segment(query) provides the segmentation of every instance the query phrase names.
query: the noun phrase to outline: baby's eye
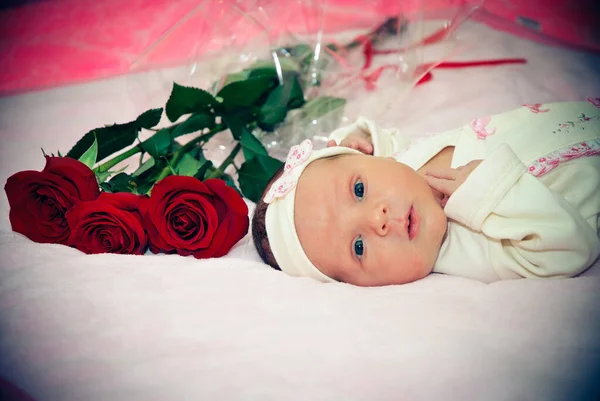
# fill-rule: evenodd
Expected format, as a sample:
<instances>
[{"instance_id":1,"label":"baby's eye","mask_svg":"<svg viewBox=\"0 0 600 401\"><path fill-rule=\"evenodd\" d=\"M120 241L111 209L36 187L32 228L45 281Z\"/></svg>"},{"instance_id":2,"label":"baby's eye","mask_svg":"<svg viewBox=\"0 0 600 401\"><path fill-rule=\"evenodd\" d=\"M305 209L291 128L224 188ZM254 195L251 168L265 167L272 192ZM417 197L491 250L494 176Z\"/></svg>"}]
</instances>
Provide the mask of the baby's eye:
<instances>
[{"instance_id":1,"label":"baby's eye","mask_svg":"<svg viewBox=\"0 0 600 401\"><path fill-rule=\"evenodd\" d=\"M358 179L354 185L354 193L358 200L362 200L362 199L364 195L364 184L359 180Z\"/></svg>"},{"instance_id":2,"label":"baby's eye","mask_svg":"<svg viewBox=\"0 0 600 401\"><path fill-rule=\"evenodd\" d=\"M361 236L358 236L354 242L354 251L357 257L360 259L364 252L364 248L363 241Z\"/></svg>"}]
</instances>

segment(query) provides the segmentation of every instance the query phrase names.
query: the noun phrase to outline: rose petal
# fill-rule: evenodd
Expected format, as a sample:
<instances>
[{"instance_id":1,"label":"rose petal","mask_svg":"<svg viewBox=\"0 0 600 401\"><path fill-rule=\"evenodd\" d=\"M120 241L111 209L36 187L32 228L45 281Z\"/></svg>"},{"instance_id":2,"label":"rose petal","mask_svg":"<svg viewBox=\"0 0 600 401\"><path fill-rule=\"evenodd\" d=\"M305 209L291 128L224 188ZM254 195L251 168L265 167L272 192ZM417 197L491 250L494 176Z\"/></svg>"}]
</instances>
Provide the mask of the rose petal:
<instances>
[{"instance_id":1,"label":"rose petal","mask_svg":"<svg viewBox=\"0 0 600 401\"><path fill-rule=\"evenodd\" d=\"M242 239L243 239L248 232L249 228L249 216L235 216L228 220L228 235L225 240L221 245L216 251L214 257L220 257L226 254Z\"/></svg>"},{"instance_id":2,"label":"rose petal","mask_svg":"<svg viewBox=\"0 0 600 401\"><path fill-rule=\"evenodd\" d=\"M219 227L219 228L212 239L212 242L205 249L201 249L195 252L194 253L194 257L198 259L209 258L214 257L216 251L221 245L227 236L227 225L223 225Z\"/></svg>"},{"instance_id":3,"label":"rose petal","mask_svg":"<svg viewBox=\"0 0 600 401\"><path fill-rule=\"evenodd\" d=\"M156 228L161 234L164 240L175 248L187 251L194 251L208 245L218 225L218 218L212 204L205 198L196 194L182 194L179 198L166 208L164 216L165 216ZM188 212L195 214L198 218L199 225L194 235L188 239L181 236L181 233L176 230L173 225L174 220L182 208Z\"/></svg>"},{"instance_id":4,"label":"rose petal","mask_svg":"<svg viewBox=\"0 0 600 401\"><path fill-rule=\"evenodd\" d=\"M147 236L144 230L142 218L137 210L131 211L127 209L130 203L124 201L124 208L120 208L122 197L103 196L91 201L78 203L71 210L66 213L66 218L71 228L71 234L68 241L69 244L86 253L107 253L144 254L148 241ZM136 201L129 197L124 197L132 201Z\"/></svg>"},{"instance_id":5,"label":"rose petal","mask_svg":"<svg viewBox=\"0 0 600 401\"><path fill-rule=\"evenodd\" d=\"M60 177L70 182L77 190L78 198L85 201L95 199L100 193L97 181L94 172L88 167L80 161L67 157L52 157L46 156L46 165L42 172L49 173Z\"/></svg>"},{"instance_id":6,"label":"rose petal","mask_svg":"<svg viewBox=\"0 0 600 401\"><path fill-rule=\"evenodd\" d=\"M45 173L27 171L14 174L7 181L5 188L10 207L9 216L13 230L26 236L35 242L46 243L65 243L69 235L69 230L64 218L64 209L61 205L72 207L71 196L58 189L50 190L44 186L44 182L49 186L57 186L54 182L48 181ZM49 213L50 208L48 202L54 203L56 213ZM50 198L45 199L46 192Z\"/></svg>"},{"instance_id":7,"label":"rose petal","mask_svg":"<svg viewBox=\"0 0 600 401\"><path fill-rule=\"evenodd\" d=\"M248 215L248 207L246 203L236 190L226 184L223 180L217 179L208 179L204 181L204 182L207 187L218 197L221 199L228 205L229 209L238 214L243 215Z\"/></svg>"},{"instance_id":8,"label":"rose petal","mask_svg":"<svg viewBox=\"0 0 600 401\"><path fill-rule=\"evenodd\" d=\"M248 225L247 205L236 191L228 186L221 180L208 180L202 182L192 177L170 176L155 185L144 215L144 226L148 232L151 251L171 250L183 255L193 254L197 257L209 257L218 252L225 253L246 233ZM228 233L233 229L236 238L231 238ZM237 222L232 226L232 221Z\"/></svg>"},{"instance_id":9,"label":"rose petal","mask_svg":"<svg viewBox=\"0 0 600 401\"><path fill-rule=\"evenodd\" d=\"M46 158L46 166L43 172L27 171L16 173L8 179L5 188L11 209L9 214L13 230L22 233L34 241L48 243L67 243L70 231L63 214L82 199L91 199L97 196L99 190L93 172L83 164L74 159L58 158Z\"/></svg>"}]
</instances>

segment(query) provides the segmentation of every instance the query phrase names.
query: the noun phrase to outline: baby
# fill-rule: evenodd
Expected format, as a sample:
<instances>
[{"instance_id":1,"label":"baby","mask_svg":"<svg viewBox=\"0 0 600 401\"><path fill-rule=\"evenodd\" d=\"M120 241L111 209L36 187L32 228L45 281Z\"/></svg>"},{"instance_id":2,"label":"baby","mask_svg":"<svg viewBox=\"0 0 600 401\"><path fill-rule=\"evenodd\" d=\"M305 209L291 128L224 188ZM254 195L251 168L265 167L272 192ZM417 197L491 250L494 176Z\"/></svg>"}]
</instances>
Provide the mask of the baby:
<instances>
[{"instance_id":1,"label":"baby","mask_svg":"<svg viewBox=\"0 0 600 401\"><path fill-rule=\"evenodd\" d=\"M434 272L472 278L485 282L526 277L572 277L590 267L600 254L600 98L590 98L587 102L526 105L514 111L471 121L469 125L437 135L416 143L400 136L396 130L378 128L373 122L362 118L352 125L332 132L327 148L315 151L308 140L291 149L283 168L275 174L257 205L252 222L253 239L261 258L268 264L293 276L310 277L325 282L339 281L361 286L375 286L410 283Z\"/></svg>"}]
</instances>

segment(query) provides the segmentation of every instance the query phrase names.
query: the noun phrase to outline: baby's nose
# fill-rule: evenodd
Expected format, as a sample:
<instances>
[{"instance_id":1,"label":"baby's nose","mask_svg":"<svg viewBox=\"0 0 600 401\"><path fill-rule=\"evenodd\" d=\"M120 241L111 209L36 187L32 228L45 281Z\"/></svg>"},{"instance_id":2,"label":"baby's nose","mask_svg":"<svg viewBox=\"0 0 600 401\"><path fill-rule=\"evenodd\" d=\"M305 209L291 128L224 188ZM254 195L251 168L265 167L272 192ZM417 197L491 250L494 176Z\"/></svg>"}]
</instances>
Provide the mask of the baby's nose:
<instances>
[{"instance_id":1,"label":"baby's nose","mask_svg":"<svg viewBox=\"0 0 600 401\"><path fill-rule=\"evenodd\" d=\"M387 235L389 228L389 211L386 205L379 205L373 209L370 220L370 224L372 228L378 235L383 236Z\"/></svg>"}]
</instances>

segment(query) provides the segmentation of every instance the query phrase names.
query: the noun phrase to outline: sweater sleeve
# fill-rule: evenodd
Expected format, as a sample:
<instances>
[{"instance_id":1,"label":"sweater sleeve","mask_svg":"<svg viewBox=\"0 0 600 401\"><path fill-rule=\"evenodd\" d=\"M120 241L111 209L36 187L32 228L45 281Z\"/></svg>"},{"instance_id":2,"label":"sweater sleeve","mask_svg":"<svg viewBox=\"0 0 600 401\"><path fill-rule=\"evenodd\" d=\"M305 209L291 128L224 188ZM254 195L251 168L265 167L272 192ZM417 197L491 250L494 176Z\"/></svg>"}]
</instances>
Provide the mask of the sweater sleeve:
<instances>
[{"instance_id":1,"label":"sweater sleeve","mask_svg":"<svg viewBox=\"0 0 600 401\"><path fill-rule=\"evenodd\" d=\"M523 277L571 277L580 273L593 264L600 253L600 241L596 232L578 211L561 196L551 191L535 177L527 173L525 166L508 145L502 145L480 164L448 200L445 211L449 218L485 236L490 244L486 252L492 267L500 277L513 277L517 275ZM577 190L577 185L586 186L585 182L575 184L573 190Z\"/></svg>"},{"instance_id":2,"label":"sweater sleeve","mask_svg":"<svg viewBox=\"0 0 600 401\"><path fill-rule=\"evenodd\" d=\"M411 142L409 138L401 136L397 129L378 127L373 121L360 116L353 124L340 128L332 132L329 138L334 140L339 145L344 138L356 132L361 132L368 135L374 147L374 156L391 157L397 152L408 147Z\"/></svg>"}]
</instances>

